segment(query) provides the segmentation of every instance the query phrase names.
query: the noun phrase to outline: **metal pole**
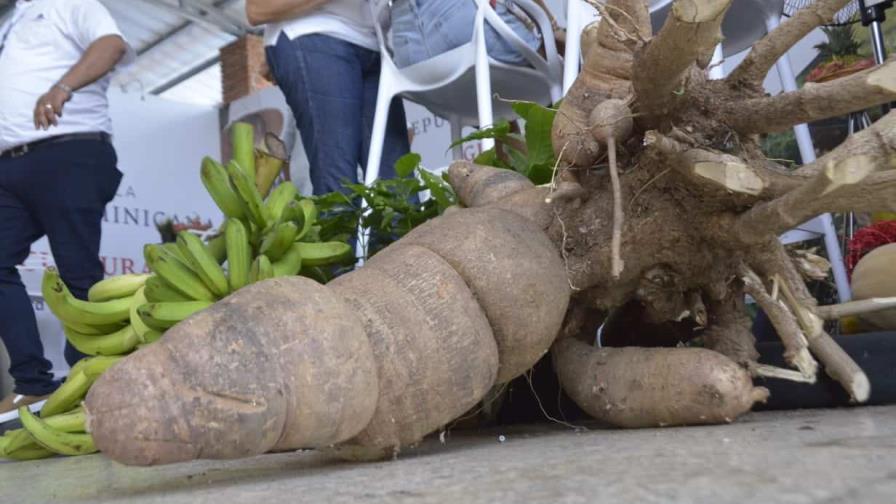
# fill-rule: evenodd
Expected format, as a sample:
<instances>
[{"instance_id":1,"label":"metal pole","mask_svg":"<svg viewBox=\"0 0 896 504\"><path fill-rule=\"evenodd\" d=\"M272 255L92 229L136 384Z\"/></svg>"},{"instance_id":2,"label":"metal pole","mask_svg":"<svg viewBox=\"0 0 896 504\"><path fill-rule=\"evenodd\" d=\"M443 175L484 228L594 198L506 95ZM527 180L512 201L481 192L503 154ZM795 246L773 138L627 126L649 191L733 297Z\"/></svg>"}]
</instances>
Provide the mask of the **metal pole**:
<instances>
[{"instance_id":1,"label":"metal pole","mask_svg":"<svg viewBox=\"0 0 896 504\"><path fill-rule=\"evenodd\" d=\"M845 302L851 300L851 291L842 253L831 214L827 213L816 218L821 225L823 231L825 246L828 254L828 258L832 265L832 271L837 289L840 302ZM803 164L807 164L816 160L813 141L808 126L804 124L800 124L793 127ZM797 84L788 54L786 53L775 63L784 92L797 91ZM780 22L779 16L770 16L765 19L768 32L774 30Z\"/></svg>"}]
</instances>

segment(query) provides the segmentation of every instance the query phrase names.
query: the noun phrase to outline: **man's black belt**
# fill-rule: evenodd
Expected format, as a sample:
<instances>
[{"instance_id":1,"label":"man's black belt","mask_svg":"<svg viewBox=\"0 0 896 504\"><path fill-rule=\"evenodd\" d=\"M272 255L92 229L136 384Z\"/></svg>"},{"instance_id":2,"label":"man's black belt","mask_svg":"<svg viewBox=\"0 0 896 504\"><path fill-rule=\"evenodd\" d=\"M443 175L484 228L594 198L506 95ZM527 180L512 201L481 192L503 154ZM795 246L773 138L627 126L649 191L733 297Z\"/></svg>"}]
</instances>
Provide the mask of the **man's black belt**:
<instances>
[{"instance_id":1,"label":"man's black belt","mask_svg":"<svg viewBox=\"0 0 896 504\"><path fill-rule=\"evenodd\" d=\"M111 143L111 137L108 133L102 132L89 132L85 133L77 133L61 135L46 138L18 146L0 152L0 159L6 159L19 157L28 153L40 147L56 143L80 140L96 140Z\"/></svg>"}]
</instances>

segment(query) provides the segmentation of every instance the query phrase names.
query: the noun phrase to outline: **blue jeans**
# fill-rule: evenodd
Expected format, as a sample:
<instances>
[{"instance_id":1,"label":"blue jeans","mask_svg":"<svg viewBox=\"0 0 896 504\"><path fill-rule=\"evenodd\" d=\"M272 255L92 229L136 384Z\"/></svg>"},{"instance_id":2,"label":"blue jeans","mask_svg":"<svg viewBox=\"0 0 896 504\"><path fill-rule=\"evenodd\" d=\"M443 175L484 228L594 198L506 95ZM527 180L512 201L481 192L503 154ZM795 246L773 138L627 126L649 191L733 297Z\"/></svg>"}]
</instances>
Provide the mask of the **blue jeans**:
<instances>
[{"instance_id":1,"label":"blue jeans","mask_svg":"<svg viewBox=\"0 0 896 504\"><path fill-rule=\"evenodd\" d=\"M302 36L291 40L282 32L275 45L266 47L267 59L275 79L294 115L310 165L310 176L315 196L336 191L347 192L342 185L343 181L358 183L357 167L366 168L366 164L374 118L380 71L379 53L333 37L317 34ZM394 101L390 109L380 169L380 178L395 178L394 164L403 155L409 152L409 140L403 104L400 99Z\"/></svg>"},{"instance_id":2,"label":"blue jeans","mask_svg":"<svg viewBox=\"0 0 896 504\"><path fill-rule=\"evenodd\" d=\"M103 278L104 272L98 256L101 236L101 222L106 205L114 197L122 176L116 166L117 159L113 146L98 140L75 140L43 145L20 157L0 160L0 334L11 359L10 373L15 380L15 392L24 395L43 395L52 392L57 386L50 372L52 363L45 359L32 304L16 268L28 257L33 242L46 235L62 278L76 298L85 299L89 288ZM84 356L67 344L65 355L70 366Z\"/></svg>"},{"instance_id":3,"label":"blue jeans","mask_svg":"<svg viewBox=\"0 0 896 504\"><path fill-rule=\"evenodd\" d=\"M471 0L396 0L391 11L393 56L395 62L398 67L405 67L441 54L471 41L477 8L476 3ZM486 47L490 57L507 64L525 66L530 64L513 46L499 35L486 21L485 30ZM501 19L535 51L540 47L540 38L526 27L521 20L510 12L503 1L496 4L495 10Z\"/></svg>"}]
</instances>

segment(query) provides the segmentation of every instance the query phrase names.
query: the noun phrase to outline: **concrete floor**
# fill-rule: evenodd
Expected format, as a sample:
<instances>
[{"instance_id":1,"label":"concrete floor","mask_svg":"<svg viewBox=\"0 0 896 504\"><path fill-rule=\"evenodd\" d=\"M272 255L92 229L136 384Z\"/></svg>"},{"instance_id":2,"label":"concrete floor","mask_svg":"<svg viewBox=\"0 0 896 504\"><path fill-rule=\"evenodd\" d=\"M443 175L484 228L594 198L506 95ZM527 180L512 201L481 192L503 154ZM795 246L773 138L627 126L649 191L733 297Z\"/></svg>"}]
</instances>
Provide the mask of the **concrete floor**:
<instances>
[{"instance_id":1,"label":"concrete floor","mask_svg":"<svg viewBox=\"0 0 896 504\"><path fill-rule=\"evenodd\" d=\"M680 503L896 503L896 407L748 414L733 425L652 430L571 430L558 425L452 433L443 446L436 436L418 449L390 462L359 464L340 463L322 453L304 452L263 456L241 461L201 462L149 468L128 468L109 461L101 455L0 464L0 503L9 504L64 502L103 503L298 503L400 502L445 503L597 503L601 502Z\"/></svg>"}]
</instances>

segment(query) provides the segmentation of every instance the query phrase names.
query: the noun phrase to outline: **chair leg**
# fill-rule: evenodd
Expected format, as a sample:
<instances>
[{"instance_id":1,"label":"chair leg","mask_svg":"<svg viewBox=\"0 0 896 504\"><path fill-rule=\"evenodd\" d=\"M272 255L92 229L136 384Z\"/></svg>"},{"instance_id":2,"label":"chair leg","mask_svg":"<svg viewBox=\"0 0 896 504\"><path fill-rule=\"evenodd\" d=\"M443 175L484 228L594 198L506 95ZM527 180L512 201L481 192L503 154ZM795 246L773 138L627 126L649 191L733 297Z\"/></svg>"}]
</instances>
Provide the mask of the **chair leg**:
<instances>
[{"instance_id":1,"label":"chair leg","mask_svg":"<svg viewBox=\"0 0 896 504\"><path fill-rule=\"evenodd\" d=\"M829 260L832 266L832 271L840 303L846 302L852 299L851 289L840 245L831 214L824 214L819 216L824 232L824 241Z\"/></svg>"},{"instance_id":2,"label":"chair leg","mask_svg":"<svg viewBox=\"0 0 896 504\"><path fill-rule=\"evenodd\" d=\"M366 168L364 172L364 184L369 186L378 179L389 112L394 95L388 75L381 73L378 91L374 120L372 128ZM362 265L367 256L370 231L359 224L356 248L356 256L358 260L358 266ZM362 200L362 209L365 216L369 213L366 202Z\"/></svg>"},{"instance_id":3,"label":"chair leg","mask_svg":"<svg viewBox=\"0 0 896 504\"><path fill-rule=\"evenodd\" d=\"M391 103L393 99L392 93L387 89L381 83L377 100L376 107L369 148L366 168L364 174L364 183L368 185L372 184L379 176L380 165L382 160L383 147L389 113Z\"/></svg>"},{"instance_id":4,"label":"chair leg","mask_svg":"<svg viewBox=\"0 0 896 504\"><path fill-rule=\"evenodd\" d=\"M484 34L481 32L477 38L477 48L475 71L479 124L480 128L493 125L492 93L491 89L490 76L489 59L486 48ZM493 139L488 138L481 140L481 146L483 152L494 147L495 143Z\"/></svg>"},{"instance_id":5,"label":"chair leg","mask_svg":"<svg viewBox=\"0 0 896 504\"><path fill-rule=\"evenodd\" d=\"M446 119L450 121L451 135L451 142L453 144L462 138L462 131L463 125L459 117L455 116ZM463 151L463 145L459 144L452 147L452 158L455 160L460 160L464 158Z\"/></svg>"},{"instance_id":6,"label":"chair leg","mask_svg":"<svg viewBox=\"0 0 896 504\"><path fill-rule=\"evenodd\" d=\"M565 94L573 84L579 73L581 53L580 39L583 28L581 20L582 10L581 0L567 0L567 36L565 48L564 61L563 86L562 93Z\"/></svg>"}]
</instances>

